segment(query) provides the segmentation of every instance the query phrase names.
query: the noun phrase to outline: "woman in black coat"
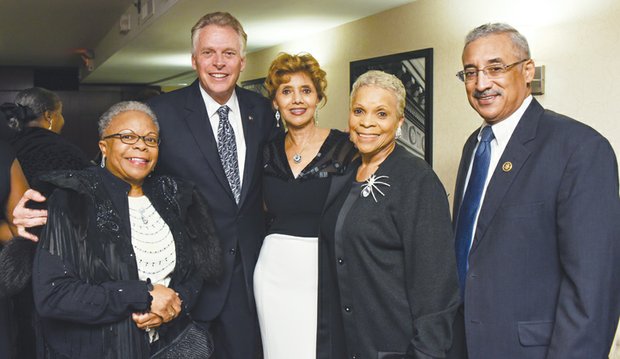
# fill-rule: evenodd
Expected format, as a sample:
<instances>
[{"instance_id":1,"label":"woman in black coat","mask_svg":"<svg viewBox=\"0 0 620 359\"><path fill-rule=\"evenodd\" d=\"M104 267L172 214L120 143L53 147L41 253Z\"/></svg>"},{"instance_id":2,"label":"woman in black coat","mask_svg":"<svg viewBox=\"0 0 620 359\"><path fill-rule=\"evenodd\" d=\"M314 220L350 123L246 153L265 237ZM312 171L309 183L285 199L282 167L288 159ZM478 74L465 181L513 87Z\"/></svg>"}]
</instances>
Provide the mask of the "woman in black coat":
<instances>
[{"instance_id":1,"label":"woman in black coat","mask_svg":"<svg viewBox=\"0 0 620 359\"><path fill-rule=\"evenodd\" d=\"M35 179L37 175L53 170L73 170L86 168L90 163L85 153L79 148L60 135L65 123L62 111L63 107L62 101L56 93L39 87L33 87L21 91L16 95L15 104L27 107L32 110L29 116L10 118L10 125L14 130L14 134L10 140L29 182L35 187Z\"/></svg>"},{"instance_id":2,"label":"woman in black coat","mask_svg":"<svg viewBox=\"0 0 620 359\"><path fill-rule=\"evenodd\" d=\"M136 102L122 102L111 107L99 120L100 148L103 155L101 166L79 171L55 172L42 176L42 180L56 187L48 199L48 221L42 232L33 267L33 286L36 308L42 319L38 337L43 339L41 358L146 358L169 343L191 323L189 313L204 280L214 281L221 270L221 251L204 201L192 184L166 176L151 176L158 157L159 131L155 116L147 105ZM207 343L194 343L198 347Z\"/></svg>"},{"instance_id":3,"label":"woman in black coat","mask_svg":"<svg viewBox=\"0 0 620 359\"><path fill-rule=\"evenodd\" d=\"M14 104L6 104L2 106L14 106L12 113L6 117L8 124L12 130L8 136L11 145L15 151L24 173L30 185L43 193L48 194L42 183L38 181L38 175L54 170L75 170L82 169L90 165L86 155L82 150L60 135L65 123L63 115L63 105L61 99L56 93L40 87L34 87L20 91L16 96ZM33 316L34 306L30 285L13 295L14 316L20 320L15 322L16 344L17 356L21 359L33 359L36 355L35 351L36 343L35 328L37 324ZM26 252L27 243L19 243L13 252L22 254ZM14 272L24 272L15 267Z\"/></svg>"},{"instance_id":4,"label":"woman in black coat","mask_svg":"<svg viewBox=\"0 0 620 359\"><path fill-rule=\"evenodd\" d=\"M6 278L9 274L2 270L6 261L11 261L7 257L8 253L4 249L5 244L12 238L14 229L11 223L13 209L21 196L28 187L28 185L18 162L12 149L7 143L0 141L0 251L0 358L16 358L15 345L16 326L15 323L17 318L13 314L12 303L7 297L7 291L4 285Z\"/></svg>"},{"instance_id":5,"label":"woman in black coat","mask_svg":"<svg viewBox=\"0 0 620 359\"><path fill-rule=\"evenodd\" d=\"M353 86L349 121L350 139L357 146L361 159L352 165L349 175L334 179L323 218L320 235L321 251L318 347L317 358L414 358L418 359L444 358L452 343L452 327L459 302L459 297L448 203L444 189L436 175L426 163L395 143L404 118L405 88L397 77L378 71L370 71L359 78Z\"/></svg>"}]
</instances>

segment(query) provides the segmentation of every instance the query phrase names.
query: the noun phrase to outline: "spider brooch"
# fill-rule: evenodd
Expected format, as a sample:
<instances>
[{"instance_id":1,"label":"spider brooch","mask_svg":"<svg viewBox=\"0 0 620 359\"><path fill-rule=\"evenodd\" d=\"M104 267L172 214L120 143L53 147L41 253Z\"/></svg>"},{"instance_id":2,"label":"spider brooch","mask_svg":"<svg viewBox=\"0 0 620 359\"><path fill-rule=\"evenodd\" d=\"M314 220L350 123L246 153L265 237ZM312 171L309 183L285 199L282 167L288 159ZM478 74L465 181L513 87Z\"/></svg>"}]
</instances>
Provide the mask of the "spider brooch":
<instances>
[{"instance_id":1,"label":"spider brooch","mask_svg":"<svg viewBox=\"0 0 620 359\"><path fill-rule=\"evenodd\" d=\"M378 186L382 185L390 187L390 184L379 180L384 179L388 179L388 176L375 176L373 173L366 181L366 183L362 184L362 189L361 193L362 197L367 197L371 194L375 202L378 202L374 191L376 191L383 196L386 195L380 190Z\"/></svg>"}]
</instances>

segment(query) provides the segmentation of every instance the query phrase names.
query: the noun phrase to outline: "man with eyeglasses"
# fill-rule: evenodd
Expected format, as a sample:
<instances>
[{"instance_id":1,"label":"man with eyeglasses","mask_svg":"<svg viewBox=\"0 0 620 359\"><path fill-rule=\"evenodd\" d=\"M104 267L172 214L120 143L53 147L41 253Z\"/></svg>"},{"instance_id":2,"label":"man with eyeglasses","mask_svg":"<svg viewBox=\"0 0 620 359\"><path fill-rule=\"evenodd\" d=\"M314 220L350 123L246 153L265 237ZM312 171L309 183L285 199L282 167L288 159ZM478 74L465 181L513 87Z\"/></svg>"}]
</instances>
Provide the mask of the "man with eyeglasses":
<instances>
[{"instance_id":1,"label":"man with eyeglasses","mask_svg":"<svg viewBox=\"0 0 620 359\"><path fill-rule=\"evenodd\" d=\"M455 248L463 301L463 310L469 358L535 359L539 358L586 359L606 358L620 313L620 207L617 161L609 142L592 128L567 117L545 109L531 95L531 84L535 68L526 39L517 30L506 24L485 24L467 34L462 57L464 68L456 76L464 82L469 103L485 121L466 141L458 171L454 201Z\"/></svg>"}]
</instances>

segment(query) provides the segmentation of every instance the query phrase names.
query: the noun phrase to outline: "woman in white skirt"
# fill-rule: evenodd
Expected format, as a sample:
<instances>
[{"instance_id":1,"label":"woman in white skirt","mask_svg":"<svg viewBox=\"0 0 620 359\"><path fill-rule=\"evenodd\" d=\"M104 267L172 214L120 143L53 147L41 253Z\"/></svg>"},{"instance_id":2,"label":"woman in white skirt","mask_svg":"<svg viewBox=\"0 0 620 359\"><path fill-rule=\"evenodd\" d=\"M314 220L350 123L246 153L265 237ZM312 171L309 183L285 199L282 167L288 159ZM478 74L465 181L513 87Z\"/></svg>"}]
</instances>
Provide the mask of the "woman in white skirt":
<instances>
[{"instance_id":1,"label":"woman in white skirt","mask_svg":"<svg viewBox=\"0 0 620 359\"><path fill-rule=\"evenodd\" d=\"M321 214L332 176L342 174L356 153L346 134L337 130L330 130L317 127L317 107L326 101L325 93L326 85L325 73L311 54L293 55L282 53L272 62L265 84L276 114L276 118L285 122L287 131L265 146L264 157L264 203L270 219L267 236L264 241L254 274L254 288L265 359L314 359L316 355L318 253L318 233Z\"/></svg>"}]
</instances>

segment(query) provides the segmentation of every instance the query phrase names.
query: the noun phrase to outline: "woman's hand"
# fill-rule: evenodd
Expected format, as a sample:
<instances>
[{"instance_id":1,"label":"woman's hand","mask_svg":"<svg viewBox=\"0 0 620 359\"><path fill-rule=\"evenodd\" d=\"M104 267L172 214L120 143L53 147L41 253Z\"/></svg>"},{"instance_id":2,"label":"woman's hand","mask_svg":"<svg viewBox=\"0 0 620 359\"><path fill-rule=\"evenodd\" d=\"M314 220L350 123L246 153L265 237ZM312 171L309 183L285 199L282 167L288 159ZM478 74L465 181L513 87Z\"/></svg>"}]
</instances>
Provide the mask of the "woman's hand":
<instances>
[{"instance_id":1,"label":"woman's hand","mask_svg":"<svg viewBox=\"0 0 620 359\"><path fill-rule=\"evenodd\" d=\"M174 290L159 284L155 284L150 294L153 298L151 305L151 312L161 317L164 323L171 321L179 315L181 311L181 304L182 302L178 294Z\"/></svg>"},{"instance_id":2,"label":"woman's hand","mask_svg":"<svg viewBox=\"0 0 620 359\"><path fill-rule=\"evenodd\" d=\"M157 328L163 324L163 318L156 314L150 312L148 313L133 313L132 316L133 321L134 321L139 329L144 330L148 330L152 329Z\"/></svg>"}]
</instances>

